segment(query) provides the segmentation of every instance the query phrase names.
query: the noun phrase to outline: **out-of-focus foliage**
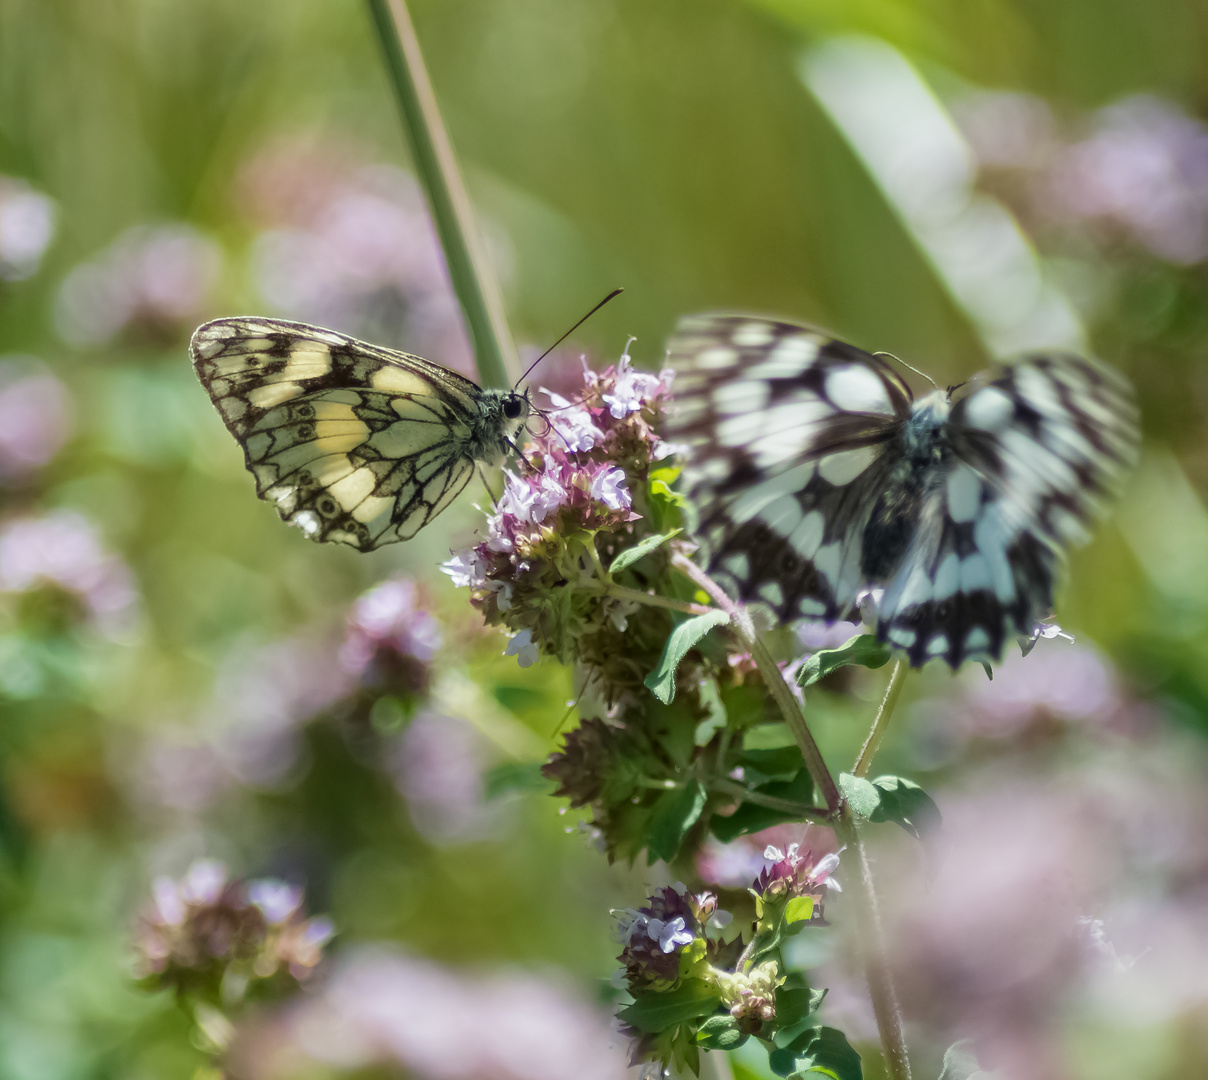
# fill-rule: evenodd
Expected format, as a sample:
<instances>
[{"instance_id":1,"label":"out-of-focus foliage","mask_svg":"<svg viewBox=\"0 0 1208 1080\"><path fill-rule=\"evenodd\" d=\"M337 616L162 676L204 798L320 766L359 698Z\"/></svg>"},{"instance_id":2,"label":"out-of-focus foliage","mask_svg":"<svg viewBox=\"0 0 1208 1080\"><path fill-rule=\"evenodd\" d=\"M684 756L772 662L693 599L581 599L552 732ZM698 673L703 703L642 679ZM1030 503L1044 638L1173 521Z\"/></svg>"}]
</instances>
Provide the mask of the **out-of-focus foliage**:
<instances>
[{"instance_id":1,"label":"out-of-focus foliage","mask_svg":"<svg viewBox=\"0 0 1208 1080\"><path fill-rule=\"evenodd\" d=\"M361 3L8 0L0 8L0 1075L26 1080L187 1075L204 1059L168 995L138 992L131 936L154 879L214 857L241 878L273 876L306 887L307 911L330 914L337 936L309 994L259 1015L240 1053L247 1076L615 1077L625 1067L604 1026L613 953L607 913L666 883L605 864L535 778L572 691L569 674L548 661L523 669L436 567L480 522L470 494L412 542L368 556L312 544L258 501L235 448L189 370L184 343L200 320L250 311L320 322L469 371L471 361ZM413 7L429 66L502 275L518 339L540 347L616 283L628 290L575 337L604 364L635 334L634 362L657 371L665 334L681 313L722 306L804 317L955 383L985 366L984 333L934 246L945 215L990 206L1040 253L1035 264L1098 352L1137 384L1148 447L1120 509L1074 562L1057 617L1078 642L1045 641L986 680L981 670L913 676L878 768L922 780L944 815L939 859L886 828L879 886L920 1073L935 1076L946 1044L975 1037L982 1064L1022 1078L1208 1073L1208 794L1208 115L1208 72L1202 6L1187 0L1021 0L849 3L832 0L429 0ZM947 205L894 202L937 158L926 144L877 171L817 77L819 58L854 57L852 33L927 86L958 152ZM853 760L884 675L844 668L811 692L811 716L828 756ZM874 1038L857 976L830 961L826 1018L862 1047ZM699 869L729 899L760 872L763 841L711 845ZM840 81L876 115L904 105L840 66ZM829 963L819 942L851 925L839 896L799 964ZM973 243L966 255L984 283L995 252ZM538 379L568 389L555 365Z\"/></svg>"}]
</instances>

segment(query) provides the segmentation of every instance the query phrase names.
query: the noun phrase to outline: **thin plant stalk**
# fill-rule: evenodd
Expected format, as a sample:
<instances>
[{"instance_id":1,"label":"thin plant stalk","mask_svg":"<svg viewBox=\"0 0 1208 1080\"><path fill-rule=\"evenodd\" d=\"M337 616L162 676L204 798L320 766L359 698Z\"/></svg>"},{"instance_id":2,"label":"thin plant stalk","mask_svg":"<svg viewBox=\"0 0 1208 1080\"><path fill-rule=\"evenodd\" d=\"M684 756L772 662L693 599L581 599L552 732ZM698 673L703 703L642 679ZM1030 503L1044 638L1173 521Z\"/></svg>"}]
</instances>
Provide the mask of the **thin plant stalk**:
<instances>
[{"instance_id":1,"label":"thin plant stalk","mask_svg":"<svg viewBox=\"0 0 1208 1080\"><path fill-rule=\"evenodd\" d=\"M402 114L415 169L425 191L449 269L452 285L460 303L474 349L479 379L485 386L510 388L519 374L519 363L508 326L499 285L486 257L462 175L440 113L405 0L368 0L369 13L382 50L386 69Z\"/></svg>"},{"instance_id":2,"label":"thin plant stalk","mask_svg":"<svg viewBox=\"0 0 1208 1080\"><path fill-rule=\"evenodd\" d=\"M871 863L856 824L851 817L850 810L845 806L842 820L836 824L836 833L854 856L858 873L855 886L849 890L853 896L860 953L864 963L866 979L877 1025L887 1076L892 1080L911 1080L912 1074L903 1030L900 1004L886 958L883 924L880 915Z\"/></svg>"},{"instance_id":3,"label":"thin plant stalk","mask_svg":"<svg viewBox=\"0 0 1208 1080\"><path fill-rule=\"evenodd\" d=\"M893 666L885 694L871 729L860 751L852 772L857 777L865 777L871 766L872 761L880 746L901 693L909 666L903 661L898 659Z\"/></svg>"},{"instance_id":4,"label":"thin plant stalk","mask_svg":"<svg viewBox=\"0 0 1208 1080\"><path fill-rule=\"evenodd\" d=\"M893 1080L911 1080L911 1070L903 1029L900 1004L886 959L885 936L878 903L872 866L857 823L853 818L849 807L845 805L835 831L854 856L858 873L856 887L852 889L861 953L888 1076ZM908 668L904 661L898 660L894 665L880 707L853 769L854 776L863 777L867 774L900 698Z\"/></svg>"}]
</instances>

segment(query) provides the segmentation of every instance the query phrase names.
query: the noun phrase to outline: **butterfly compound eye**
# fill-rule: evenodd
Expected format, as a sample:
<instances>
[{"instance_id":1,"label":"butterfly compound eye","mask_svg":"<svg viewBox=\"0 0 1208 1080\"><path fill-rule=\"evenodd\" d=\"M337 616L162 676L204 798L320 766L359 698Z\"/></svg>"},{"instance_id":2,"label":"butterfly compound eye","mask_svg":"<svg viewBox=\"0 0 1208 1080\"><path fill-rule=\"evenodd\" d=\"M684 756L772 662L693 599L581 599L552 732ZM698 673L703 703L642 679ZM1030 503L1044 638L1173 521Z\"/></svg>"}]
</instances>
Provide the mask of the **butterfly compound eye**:
<instances>
[{"instance_id":1,"label":"butterfly compound eye","mask_svg":"<svg viewBox=\"0 0 1208 1080\"><path fill-rule=\"evenodd\" d=\"M520 416L522 409L522 405L521 400L517 397L506 399L503 405L503 413L505 417L510 420L516 419Z\"/></svg>"}]
</instances>

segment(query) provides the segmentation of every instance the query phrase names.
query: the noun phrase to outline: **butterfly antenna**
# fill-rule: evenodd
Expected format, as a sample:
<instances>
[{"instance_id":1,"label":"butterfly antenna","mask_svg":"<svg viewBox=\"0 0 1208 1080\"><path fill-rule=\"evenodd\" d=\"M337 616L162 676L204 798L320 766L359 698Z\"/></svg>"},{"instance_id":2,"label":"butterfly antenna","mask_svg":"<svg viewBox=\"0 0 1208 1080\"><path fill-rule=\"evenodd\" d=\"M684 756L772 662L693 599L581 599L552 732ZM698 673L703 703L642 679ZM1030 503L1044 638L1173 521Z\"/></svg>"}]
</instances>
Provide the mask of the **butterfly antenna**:
<instances>
[{"instance_id":1,"label":"butterfly antenna","mask_svg":"<svg viewBox=\"0 0 1208 1080\"><path fill-rule=\"evenodd\" d=\"M573 332L610 301L623 292L623 288L616 288L600 301L561 336L534 361L525 371L517 382L517 387L523 382L535 367Z\"/></svg>"},{"instance_id":2,"label":"butterfly antenna","mask_svg":"<svg viewBox=\"0 0 1208 1080\"><path fill-rule=\"evenodd\" d=\"M904 367L925 379L938 391L940 388L933 378L924 372L907 363L894 354L884 351L879 351L872 354L875 356L882 357L888 357Z\"/></svg>"}]
</instances>

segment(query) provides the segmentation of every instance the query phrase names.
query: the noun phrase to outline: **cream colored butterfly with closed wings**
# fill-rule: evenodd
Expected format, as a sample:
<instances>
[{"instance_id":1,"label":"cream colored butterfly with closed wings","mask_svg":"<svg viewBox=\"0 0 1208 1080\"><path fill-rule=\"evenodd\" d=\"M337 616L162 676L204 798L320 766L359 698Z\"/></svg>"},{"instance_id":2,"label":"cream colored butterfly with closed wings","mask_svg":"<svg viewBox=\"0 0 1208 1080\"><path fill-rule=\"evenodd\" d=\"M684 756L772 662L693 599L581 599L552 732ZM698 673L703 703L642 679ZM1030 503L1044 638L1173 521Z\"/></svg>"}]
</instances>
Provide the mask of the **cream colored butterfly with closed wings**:
<instances>
[{"instance_id":1,"label":"cream colored butterfly with closed wings","mask_svg":"<svg viewBox=\"0 0 1208 1080\"><path fill-rule=\"evenodd\" d=\"M258 317L236 317L213 320L196 329L189 347L195 370L227 427L242 448L261 497L275 506L282 518L314 540L344 543L365 551L412 537L450 504L468 482L477 465L501 464L533 411L527 392L483 388L454 372L420 357L359 341L338 332L306 324Z\"/></svg>"}]
</instances>

